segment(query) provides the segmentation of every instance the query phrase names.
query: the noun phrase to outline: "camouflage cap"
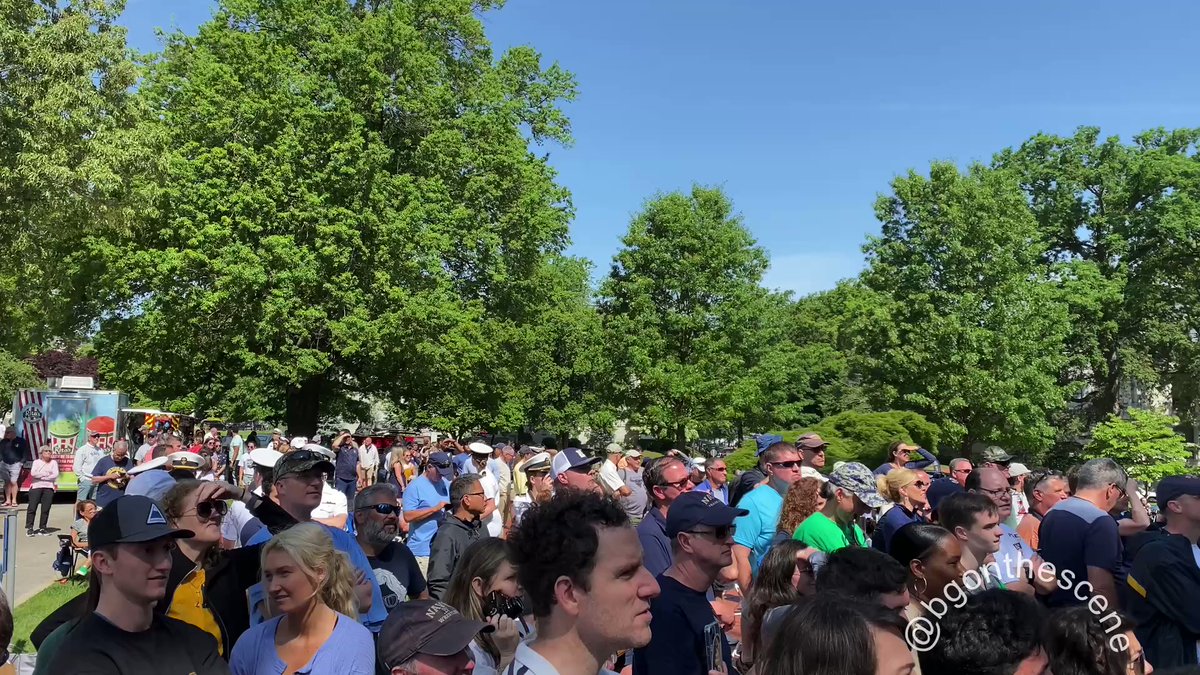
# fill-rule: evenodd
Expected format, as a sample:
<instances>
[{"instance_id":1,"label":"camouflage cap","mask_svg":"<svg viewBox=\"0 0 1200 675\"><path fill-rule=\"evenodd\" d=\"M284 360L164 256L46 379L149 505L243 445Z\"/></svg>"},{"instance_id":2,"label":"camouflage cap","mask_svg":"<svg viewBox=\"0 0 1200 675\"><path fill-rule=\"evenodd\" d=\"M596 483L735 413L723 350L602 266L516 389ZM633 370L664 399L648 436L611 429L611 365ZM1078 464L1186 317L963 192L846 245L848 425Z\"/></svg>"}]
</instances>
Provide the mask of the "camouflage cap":
<instances>
[{"instance_id":1,"label":"camouflage cap","mask_svg":"<svg viewBox=\"0 0 1200 675\"><path fill-rule=\"evenodd\" d=\"M982 454L982 462L987 463L1003 463L1012 461L1013 457L1002 448L994 445L986 448Z\"/></svg>"},{"instance_id":2,"label":"camouflage cap","mask_svg":"<svg viewBox=\"0 0 1200 675\"><path fill-rule=\"evenodd\" d=\"M879 493L875 478L870 469L858 462L848 462L831 473L828 479L830 483L839 488L850 491L871 508L879 508L888 503Z\"/></svg>"}]
</instances>

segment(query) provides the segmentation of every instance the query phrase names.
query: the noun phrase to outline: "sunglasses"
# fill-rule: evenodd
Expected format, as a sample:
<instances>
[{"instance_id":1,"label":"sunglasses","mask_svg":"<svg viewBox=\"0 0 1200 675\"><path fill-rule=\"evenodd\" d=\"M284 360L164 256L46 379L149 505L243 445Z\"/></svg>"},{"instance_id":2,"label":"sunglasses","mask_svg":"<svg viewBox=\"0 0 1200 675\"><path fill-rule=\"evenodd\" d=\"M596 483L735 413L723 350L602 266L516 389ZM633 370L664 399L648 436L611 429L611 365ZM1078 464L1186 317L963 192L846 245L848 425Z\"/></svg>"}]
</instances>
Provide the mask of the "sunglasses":
<instances>
[{"instance_id":1,"label":"sunglasses","mask_svg":"<svg viewBox=\"0 0 1200 675\"><path fill-rule=\"evenodd\" d=\"M711 467L707 470L710 472L725 472L727 471L727 467Z\"/></svg>"},{"instance_id":2,"label":"sunglasses","mask_svg":"<svg viewBox=\"0 0 1200 675\"><path fill-rule=\"evenodd\" d=\"M711 536L718 540L724 540L736 533L736 525L715 526L714 529L710 531L694 531L690 530L685 532L690 534Z\"/></svg>"},{"instance_id":3,"label":"sunglasses","mask_svg":"<svg viewBox=\"0 0 1200 675\"><path fill-rule=\"evenodd\" d=\"M669 487L673 487L677 489L682 491L690 482L690 477L686 477L678 481L664 483L663 486L664 488Z\"/></svg>"},{"instance_id":4,"label":"sunglasses","mask_svg":"<svg viewBox=\"0 0 1200 675\"><path fill-rule=\"evenodd\" d=\"M930 483L926 481L919 480L914 482L914 485L920 489L925 489L929 487Z\"/></svg>"},{"instance_id":5,"label":"sunglasses","mask_svg":"<svg viewBox=\"0 0 1200 675\"><path fill-rule=\"evenodd\" d=\"M226 502L221 500L209 500L197 503L195 513L198 518L204 520L209 520L215 514L221 517L225 516L228 512L228 506Z\"/></svg>"},{"instance_id":6,"label":"sunglasses","mask_svg":"<svg viewBox=\"0 0 1200 675\"><path fill-rule=\"evenodd\" d=\"M380 515L390 515L399 514L401 509L397 505L385 503L384 503L361 507L357 511L373 510Z\"/></svg>"},{"instance_id":7,"label":"sunglasses","mask_svg":"<svg viewBox=\"0 0 1200 675\"><path fill-rule=\"evenodd\" d=\"M802 467L802 462L799 460L792 460L790 461L778 462L774 462L768 463L772 466L788 469L794 469Z\"/></svg>"}]
</instances>

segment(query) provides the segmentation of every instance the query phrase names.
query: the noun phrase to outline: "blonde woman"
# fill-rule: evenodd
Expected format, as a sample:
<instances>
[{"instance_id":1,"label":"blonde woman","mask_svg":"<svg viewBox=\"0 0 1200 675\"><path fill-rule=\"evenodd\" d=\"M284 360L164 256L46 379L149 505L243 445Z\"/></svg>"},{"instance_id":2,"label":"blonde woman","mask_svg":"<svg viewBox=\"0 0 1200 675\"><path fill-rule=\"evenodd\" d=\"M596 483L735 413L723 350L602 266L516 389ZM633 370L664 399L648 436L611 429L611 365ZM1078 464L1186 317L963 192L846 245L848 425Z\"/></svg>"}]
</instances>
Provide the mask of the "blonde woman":
<instances>
[{"instance_id":1,"label":"blonde woman","mask_svg":"<svg viewBox=\"0 0 1200 675\"><path fill-rule=\"evenodd\" d=\"M931 480L926 472L904 468L895 468L885 475L876 476L878 493L894 505L879 519L879 524L872 538L872 547L888 554L893 535L903 526L913 522L926 522L922 512L927 504L927 493Z\"/></svg>"},{"instance_id":2,"label":"blonde woman","mask_svg":"<svg viewBox=\"0 0 1200 675\"><path fill-rule=\"evenodd\" d=\"M315 523L301 523L279 533L263 546L261 562L264 584L276 617L249 629L235 644L230 660L232 675L273 675L302 672L308 675L374 675L374 643L370 632L352 617L358 614L355 597L355 572L347 557L333 547L332 539L323 526Z\"/></svg>"}]
</instances>

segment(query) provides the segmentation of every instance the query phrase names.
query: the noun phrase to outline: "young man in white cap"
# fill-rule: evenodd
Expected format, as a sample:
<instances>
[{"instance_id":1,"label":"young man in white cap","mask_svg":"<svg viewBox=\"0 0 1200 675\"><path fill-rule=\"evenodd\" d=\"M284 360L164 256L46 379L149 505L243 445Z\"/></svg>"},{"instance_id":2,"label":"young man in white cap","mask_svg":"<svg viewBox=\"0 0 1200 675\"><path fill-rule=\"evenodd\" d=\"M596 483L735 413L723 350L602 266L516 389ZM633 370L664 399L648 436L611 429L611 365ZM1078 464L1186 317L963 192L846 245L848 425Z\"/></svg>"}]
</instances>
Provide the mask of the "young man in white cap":
<instances>
[{"instance_id":1,"label":"young man in white cap","mask_svg":"<svg viewBox=\"0 0 1200 675\"><path fill-rule=\"evenodd\" d=\"M175 539L193 536L191 531L172 529L157 505L146 496L126 495L115 499L93 519L87 530L91 547L92 583L95 602L89 613L59 629L65 632L50 659L49 674L82 673L92 675L222 675L230 671L219 655L215 638L199 628L154 612L154 607L165 598Z\"/></svg>"},{"instance_id":2,"label":"young man in white cap","mask_svg":"<svg viewBox=\"0 0 1200 675\"><path fill-rule=\"evenodd\" d=\"M485 495L486 506L480 515L480 519L486 531L488 536L496 537L500 536L503 530L502 515L498 507L499 501L499 483L498 478L489 467L489 463L495 450L488 444L480 442L473 442L468 445L471 457L472 464L478 476Z\"/></svg>"},{"instance_id":3,"label":"young man in white cap","mask_svg":"<svg viewBox=\"0 0 1200 675\"><path fill-rule=\"evenodd\" d=\"M540 452L526 459L516 470L525 474L528 488L525 494L521 494L513 496L513 515L511 527L518 525L523 515L533 504L548 501L554 494L553 485L550 478L551 462L549 452Z\"/></svg>"}]
</instances>

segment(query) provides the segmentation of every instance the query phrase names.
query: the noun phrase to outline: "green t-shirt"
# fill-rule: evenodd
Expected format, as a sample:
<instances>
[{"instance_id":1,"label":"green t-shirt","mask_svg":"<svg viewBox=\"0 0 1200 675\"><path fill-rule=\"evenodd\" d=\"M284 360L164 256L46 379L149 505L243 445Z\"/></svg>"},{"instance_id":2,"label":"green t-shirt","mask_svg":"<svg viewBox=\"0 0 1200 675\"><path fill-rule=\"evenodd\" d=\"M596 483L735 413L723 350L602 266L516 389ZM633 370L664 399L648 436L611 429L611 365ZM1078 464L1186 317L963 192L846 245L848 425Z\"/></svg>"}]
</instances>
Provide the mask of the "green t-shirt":
<instances>
[{"instance_id":1,"label":"green t-shirt","mask_svg":"<svg viewBox=\"0 0 1200 675\"><path fill-rule=\"evenodd\" d=\"M827 554L831 553L851 545L862 546L866 545L864 533L857 525L852 523L847 527L841 526L818 511L806 519L797 527L792 538L803 541L812 547Z\"/></svg>"}]
</instances>

